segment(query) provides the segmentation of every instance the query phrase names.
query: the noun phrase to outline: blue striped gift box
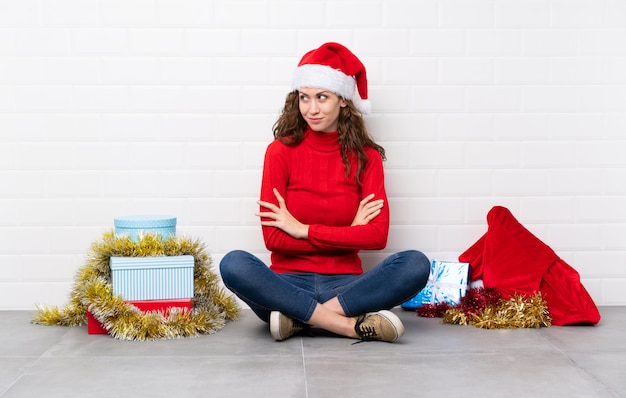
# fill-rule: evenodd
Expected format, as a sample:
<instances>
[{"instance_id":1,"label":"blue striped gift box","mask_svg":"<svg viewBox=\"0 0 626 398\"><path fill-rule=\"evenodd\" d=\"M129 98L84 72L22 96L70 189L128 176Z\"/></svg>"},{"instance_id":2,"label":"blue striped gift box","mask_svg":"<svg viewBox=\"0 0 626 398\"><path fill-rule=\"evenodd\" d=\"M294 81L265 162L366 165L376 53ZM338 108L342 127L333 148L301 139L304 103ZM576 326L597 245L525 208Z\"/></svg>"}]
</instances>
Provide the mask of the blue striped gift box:
<instances>
[{"instance_id":1,"label":"blue striped gift box","mask_svg":"<svg viewBox=\"0 0 626 398\"><path fill-rule=\"evenodd\" d=\"M193 298L194 294L194 257L190 255L180 256L142 257L110 257L110 266L112 273L112 285L114 295L121 295L127 300L159 300Z\"/></svg>"}]
</instances>

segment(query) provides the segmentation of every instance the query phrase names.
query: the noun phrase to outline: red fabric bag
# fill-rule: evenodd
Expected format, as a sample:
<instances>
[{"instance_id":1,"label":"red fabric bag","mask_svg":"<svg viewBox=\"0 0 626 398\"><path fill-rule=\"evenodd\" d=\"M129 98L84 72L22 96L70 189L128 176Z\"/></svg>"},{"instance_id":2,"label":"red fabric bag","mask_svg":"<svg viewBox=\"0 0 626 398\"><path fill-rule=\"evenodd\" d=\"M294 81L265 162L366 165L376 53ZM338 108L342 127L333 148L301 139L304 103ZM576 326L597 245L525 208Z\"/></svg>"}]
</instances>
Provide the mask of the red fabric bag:
<instances>
[{"instance_id":1,"label":"red fabric bag","mask_svg":"<svg viewBox=\"0 0 626 398\"><path fill-rule=\"evenodd\" d=\"M554 325L597 324L600 319L600 314L594 302L580 281L580 276L571 266L557 256L555 252L531 233L519 223L507 208L495 205L487 215L488 231L459 257L459 262L470 262L470 281L482 279L484 286L498 289L506 299L514 294L532 295L540 291L547 304Z\"/></svg>"}]
</instances>

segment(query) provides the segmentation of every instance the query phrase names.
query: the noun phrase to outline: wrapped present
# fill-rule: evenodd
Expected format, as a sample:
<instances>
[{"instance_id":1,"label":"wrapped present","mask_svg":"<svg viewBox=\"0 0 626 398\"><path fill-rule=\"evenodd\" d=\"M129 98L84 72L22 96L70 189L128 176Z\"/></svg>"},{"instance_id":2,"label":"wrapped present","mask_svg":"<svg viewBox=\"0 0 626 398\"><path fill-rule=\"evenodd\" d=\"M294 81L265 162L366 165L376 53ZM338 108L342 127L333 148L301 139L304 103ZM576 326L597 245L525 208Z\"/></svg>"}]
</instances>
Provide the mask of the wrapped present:
<instances>
[{"instance_id":1,"label":"wrapped present","mask_svg":"<svg viewBox=\"0 0 626 398\"><path fill-rule=\"evenodd\" d=\"M112 286L114 295L120 295L129 301L146 300L162 300L192 298L194 294L194 257L190 255L182 255L180 256L138 257L110 257L110 265L112 276Z\"/></svg>"},{"instance_id":2,"label":"wrapped present","mask_svg":"<svg viewBox=\"0 0 626 398\"><path fill-rule=\"evenodd\" d=\"M167 318L171 309L174 308L178 308L190 311L192 308L192 300L190 299L168 300L131 301L129 303L133 305L143 312L154 311L160 311ZM89 310L87 310L87 322L88 334L108 334L107 330L101 322L97 320Z\"/></svg>"},{"instance_id":3,"label":"wrapped present","mask_svg":"<svg viewBox=\"0 0 626 398\"><path fill-rule=\"evenodd\" d=\"M87 322L88 334L108 334L107 330L104 327L101 322L98 321L88 309L87 312Z\"/></svg>"},{"instance_id":4,"label":"wrapped present","mask_svg":"<svg viewBox=\"0 0 626 398\"><path fill-rule=\"evenodd\" d=\"M469 263L432 260L429 278L426 286L415 297L401 305L402 309L413 310L425 304L437 304L445 302L451 305L456 305L465 294L468 288Z\"/></svg>"},{"instance_id":5,"label":"wrapped present","mask_svg":"<svg viewBox=\"0 0 626 398\"><path fill-rule=\"evenodd\" d=\"M120 235L128 234L132 240L137 241L139 240L139 235L143 233L156 233L165 239L176 234L176 217L161 215L133 215L114 218L115 234Z\"/></svg>"}]
</instances>

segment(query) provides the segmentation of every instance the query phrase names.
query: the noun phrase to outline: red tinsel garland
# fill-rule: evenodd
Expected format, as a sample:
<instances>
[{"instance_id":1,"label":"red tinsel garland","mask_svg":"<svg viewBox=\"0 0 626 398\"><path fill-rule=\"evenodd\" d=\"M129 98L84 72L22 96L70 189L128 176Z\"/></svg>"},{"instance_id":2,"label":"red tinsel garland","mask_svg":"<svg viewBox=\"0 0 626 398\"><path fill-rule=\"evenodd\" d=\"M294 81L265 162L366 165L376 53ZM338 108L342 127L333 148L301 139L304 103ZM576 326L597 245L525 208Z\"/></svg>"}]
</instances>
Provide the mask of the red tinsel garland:
<instances>
[{"instance_id":1,"label":"red tinsel garland","mask_svg":"<svg viewBox=\"0 0 626 398\"><path fill-rule=\"evenodd\" d=\"M443 317L446 311L452 307L446 302L442 302L437 304L431 304L427 303L417 308L417 315L421 317L436 318Z\"/></svg>"},{"instance_id":2,"label":"red tinsel garland","mask_svg":"<svg viewBox=\"0 0 626 398\"><path fill-rule=\"evenodd\" d=\"M503 298L496 288L475 288L468 291L465 296L461 297L457 305L453 306L445 302L434 304L425 304L417 308L417 315L421 317L427 317L431 318L438 317L443 317L446 311L453 308L459 309L461 311L467 316L479 313L485 309L489 305L496 305Z\"/></svg>"},{"instance_id":3,"label":"red tinsel garland","mask_svg":"<svg viewBox=\"0 0 626 398\"><path fill-rule=\"evenodd\" d=\"M501 293L495 288L477 288L468 290L465 296L460 299L457 307L468 317L473 314L477 314L483 311L487 306L492 305L496 306L502 298Z\"/></svg>"}]
</instances>

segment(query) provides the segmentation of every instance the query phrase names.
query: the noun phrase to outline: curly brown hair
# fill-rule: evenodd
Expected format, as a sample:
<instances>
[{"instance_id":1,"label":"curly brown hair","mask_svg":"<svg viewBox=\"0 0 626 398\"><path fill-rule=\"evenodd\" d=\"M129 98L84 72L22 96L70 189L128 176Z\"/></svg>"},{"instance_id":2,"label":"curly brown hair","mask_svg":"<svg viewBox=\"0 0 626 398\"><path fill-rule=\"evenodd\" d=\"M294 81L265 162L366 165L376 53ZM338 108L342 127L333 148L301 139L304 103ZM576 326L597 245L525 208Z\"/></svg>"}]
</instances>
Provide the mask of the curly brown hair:
<instances>
[{"instance_id":1,"label":"curly brown hair","mask_svg":"<svg viewBox=\"0 0 626 398\"><path fill-rule=\"evenodd\" d=\"M344 99L347 105L341 108L338 121L339 140L341 145L341 156L343 161L346 177L349 178L351 171L349 156L357 154L357 171L356 176L357 184L361 184L360 177L368 161L365 151L365 147L375 148L380 154L383 160L386 160L385 151L383 147L374 142L368 132L363 118L351 100ZM273 126L273 137L288 145L297 145L302 142L307 125L299 110L299 92L295 90L287 94L282 112Z\"/></svg>"}]
</instances>

